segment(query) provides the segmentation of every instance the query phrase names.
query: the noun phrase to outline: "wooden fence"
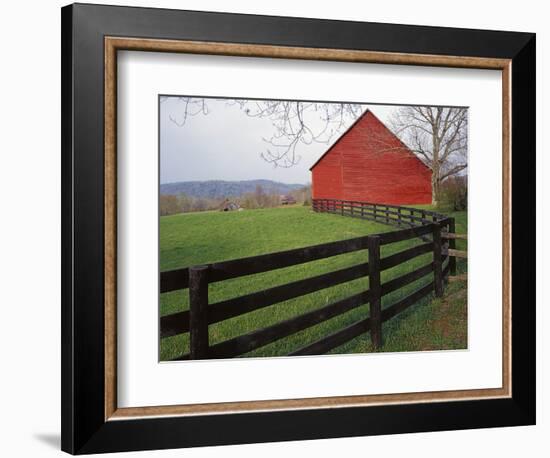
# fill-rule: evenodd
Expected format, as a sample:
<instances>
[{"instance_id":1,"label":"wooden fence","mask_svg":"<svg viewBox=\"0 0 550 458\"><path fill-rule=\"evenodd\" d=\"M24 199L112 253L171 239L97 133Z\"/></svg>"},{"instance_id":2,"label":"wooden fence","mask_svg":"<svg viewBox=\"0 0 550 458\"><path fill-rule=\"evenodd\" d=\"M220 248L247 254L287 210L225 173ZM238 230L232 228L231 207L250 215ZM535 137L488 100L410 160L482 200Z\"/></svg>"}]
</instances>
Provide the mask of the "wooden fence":
<instances>
[{"instance_id":1,"label":"wooden fence","mask_svg":"<svg viewBox=\"0 0 550 458\"><path fill-rule=\"evenodd\" d=\"M443 238L448 241L444 254L449 255L450 271L450 275L456 276L456 257L466 257L466 253L455 249L456 247L455 238L467 238L463 235L455 235L455 222L454 218L450 218L443 214L429 210L395 205L336 199L312 199L312 211L329 213L369 220L384 224L400 227L416 227L435 222L445 222L447 230L442 232ZM427 241L428 237L420 236L423 240Z\"/></svg>"},{"instance_id":2,"label":"wooden fence","mask_svg":"<svg viewBox=\"0 0 550 458\"><path fill-rule=\"evenodd\" d=\"M382 345L382 324L432 292L438 297L443 294L444 280L455 267L442 238L454 229L454 220L432 212L420 210L393 213L394 206L377 206L375 214L383 208L384 219L401 213L400 224L412 226L394 231L257 256L162 272L160 280L160 293L189 289L189 310L161 317L160 322L161 339L185 333L190 335L190 351L173 360L229 358L239 356L350 311L368 303L370 304L370 314L356 322L291 353L291 355L310 355L323 354L369 331L375 349ZM276 324L215 344L209 343L209 325L252 312L271 305L364 277L369 278L369 289ZM368 250L367 262L215 303L209 303L208 284L297 265L361 250ZM396 278L381 283L381 272L406 262L426 253L432 253L432 261ZM384 296L428 275L432 276L431 282L382 310L381 303ZM382 258L379 247L416 238L423 238L423 243ZM417 211L421 214L422 221L418 220ZM355 207L346 205L350 212Z\"/></svg>"},{"instance_id":3,"label":"wooden fence","mask_svg":"<svg viewBox=\"0 0 550 458\"><path fill-rule=\"evenodd\" d=\"M453 218L451 218L449 224L449 228L447 232L442 232L442 237L447 240L446 251L444 248L443 254L449 256L449 262L451 265L451 275L448 280L455 281L467 281L467 274L463 274L458 276L456 274L456 258L462 258L467 259L467 251L463 250L456 250L456 240L467 240L467 234L457 234L455 231L455 223Z\"/></svg>"},{"instance_id":4,"label":"wooden fence","mask_svg":"<svg viewBox=\"0 0 550 458\"><path fill-rule=\"evenodd\" d=\"M449 219L445 215L435 212L423 209L394 205L332 199L313 199L312 203L312 207L315 212L324 212L370 220L385 224L408 227L415 227L430 223Z\"/></svg>"}]
</instances>

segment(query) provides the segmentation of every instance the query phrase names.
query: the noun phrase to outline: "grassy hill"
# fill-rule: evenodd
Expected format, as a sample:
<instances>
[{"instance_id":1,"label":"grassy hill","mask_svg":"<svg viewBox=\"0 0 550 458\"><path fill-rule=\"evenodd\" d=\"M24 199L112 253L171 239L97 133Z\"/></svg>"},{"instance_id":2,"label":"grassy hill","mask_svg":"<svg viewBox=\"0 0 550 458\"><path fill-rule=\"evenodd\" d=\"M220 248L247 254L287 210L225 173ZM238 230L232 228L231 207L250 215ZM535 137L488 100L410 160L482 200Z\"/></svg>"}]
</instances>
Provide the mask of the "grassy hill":
<instances>
[{"instance_id":1,"label":"grassy hill","mask_svg":"<svg viewBox=\"0 0 550 458\"><path fill-rule=\"evenodd\" d=\"M307 207L295 206L237 212L208 212L184 214L162 217L160 223L160 262L162 271L176 268L273 252L393 230L393 228L382 224L328 214L314 213ZM383 325L385 341L382 351L466 348L466 314L465 299L452 301L443 307L443 301L430 303L429 297ZM363 278L278 304L210 326L210 342L216 343L310 311L368 288L368 279ZM212 284L209 290L211 303L361 263L367 261L367 251L360 251L274 271ZM284 355L368 315L368 304L345 314L251 352L245 356L269 356ZM188 308L188 291L184 290L161 295L161 316ZM188 334L161 340L161 360L170 359L188 351ZM381 277L383 282L429 262L431 255L427 254L384 272ZM336 353L373 352L368 333L333 351ZM384 298L383 306L387 306L431 280L428 276ZM421 242L416 239L382 247L382 257ZM457 232L466 232L466 213L457 213ZM452 286L457 293L464 289L464 285ZM458 267L463 270L467 265L463 262Z\"/></svg>"}]
</instances>

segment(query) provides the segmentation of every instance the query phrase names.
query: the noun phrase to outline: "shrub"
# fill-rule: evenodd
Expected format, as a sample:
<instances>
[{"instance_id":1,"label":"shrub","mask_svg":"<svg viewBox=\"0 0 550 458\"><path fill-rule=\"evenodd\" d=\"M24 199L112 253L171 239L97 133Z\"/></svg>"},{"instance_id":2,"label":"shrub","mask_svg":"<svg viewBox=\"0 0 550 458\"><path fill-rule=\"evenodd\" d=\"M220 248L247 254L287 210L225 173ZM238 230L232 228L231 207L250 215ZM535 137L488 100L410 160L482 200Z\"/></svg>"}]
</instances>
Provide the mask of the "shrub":
<instances>
[{"instance_id":1,"label":"shrub","mask_svg":"<svg viewBox=\"0 0 550 458\"><path fill-rule=\"evenodd\" d=\"M467 177L463 176L454 176L446 179L441 186L441 191L440 206L453 211L462 211L467 209Z\"/></svg>"}]
</instances>

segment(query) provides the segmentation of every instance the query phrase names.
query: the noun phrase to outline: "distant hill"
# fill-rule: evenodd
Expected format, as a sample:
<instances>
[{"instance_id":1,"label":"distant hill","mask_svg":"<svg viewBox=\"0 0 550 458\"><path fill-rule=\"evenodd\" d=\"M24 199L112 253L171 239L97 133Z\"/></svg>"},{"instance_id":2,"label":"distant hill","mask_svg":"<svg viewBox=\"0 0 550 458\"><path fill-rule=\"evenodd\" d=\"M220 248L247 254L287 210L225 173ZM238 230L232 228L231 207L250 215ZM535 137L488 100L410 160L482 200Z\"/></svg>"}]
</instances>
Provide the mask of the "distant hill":
<instances>
[{"instance_id":1,"label":"distant hill","mask_svg":"<svg viewBox=\"0 0 550 458\"><path fill-rule=\"evenodd\" d=\"M267 180L260 179L261 180L231 181L214 180L208 181L190 181L160 184L160 193L163 195L172 195L185 194L189 196L200 198L212 198L237 197L247 193L254 192L259 184L266 194L286 194L294 190L303 188L306 185L300 184L289 184Z\"/></svg>"}]
</instances>

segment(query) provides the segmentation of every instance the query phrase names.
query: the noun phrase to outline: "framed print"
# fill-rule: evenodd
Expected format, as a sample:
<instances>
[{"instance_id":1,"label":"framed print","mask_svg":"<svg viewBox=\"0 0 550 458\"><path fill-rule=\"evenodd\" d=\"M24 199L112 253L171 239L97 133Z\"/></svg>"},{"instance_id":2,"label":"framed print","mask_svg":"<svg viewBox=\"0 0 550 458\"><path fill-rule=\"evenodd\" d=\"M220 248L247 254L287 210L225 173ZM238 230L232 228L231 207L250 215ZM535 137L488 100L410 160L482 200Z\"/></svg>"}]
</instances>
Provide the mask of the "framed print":
<instances>
[{"instance_id":1,"label":"framed print","mask_svg":"<svg viewBox=\"0 0 550 458\"><path fill-rule=\"evenodd\" d=\"M91 5L71 5L62 9L62 235L62 449L76 454L535 424L535 34Z\"/></svg>"}]
</instances>

